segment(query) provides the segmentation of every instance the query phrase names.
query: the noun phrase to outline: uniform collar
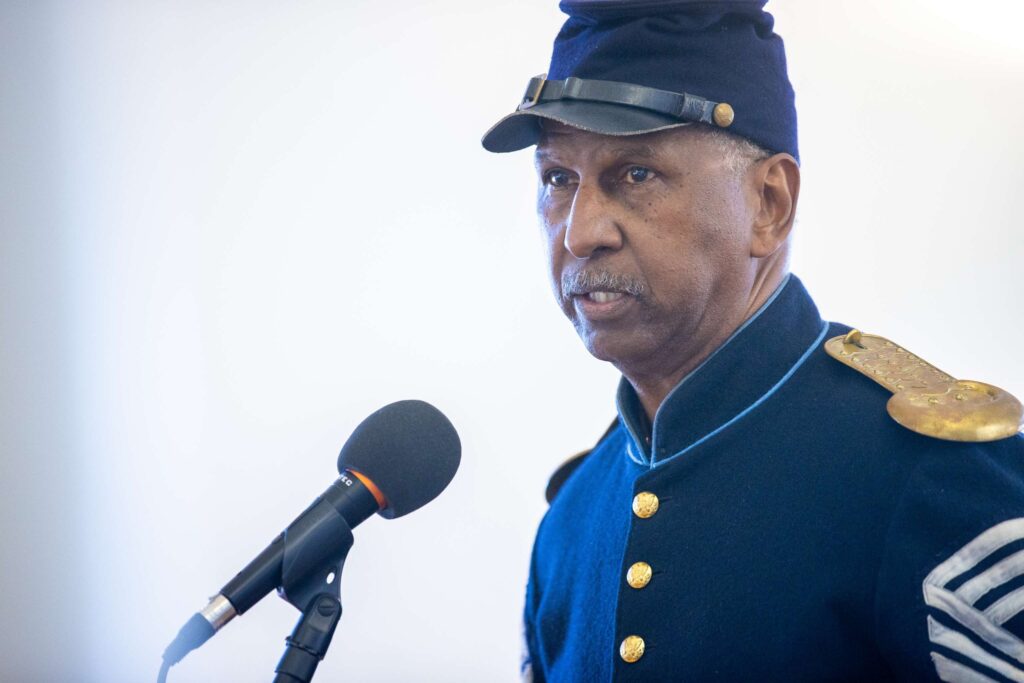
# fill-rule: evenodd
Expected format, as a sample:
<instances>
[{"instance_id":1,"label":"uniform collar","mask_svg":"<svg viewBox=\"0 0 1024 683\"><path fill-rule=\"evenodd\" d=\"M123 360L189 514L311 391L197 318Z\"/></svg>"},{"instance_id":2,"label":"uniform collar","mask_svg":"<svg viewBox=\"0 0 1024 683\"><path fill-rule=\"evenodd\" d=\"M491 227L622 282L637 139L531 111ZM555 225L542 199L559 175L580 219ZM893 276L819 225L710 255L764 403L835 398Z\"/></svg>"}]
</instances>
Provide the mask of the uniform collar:
<instances>
[{"instance_id":1,"label":"uniform collar","mask_svg":"<svg viewBox=\"0 0 1024 683\"><path fill-rule=\"evenodd\" d=\"M790 275L756 313L745 321L729 338L700 365L677 384L659 408L652 428L633 388L624 377L620 382L617 395L617 406L620 418L630 436L627 447L628 456L640 465L655 467L677 456L730 425L776 390L821 342L826 328L811 298L797 277Z\"/></svg>"}]
</instances>

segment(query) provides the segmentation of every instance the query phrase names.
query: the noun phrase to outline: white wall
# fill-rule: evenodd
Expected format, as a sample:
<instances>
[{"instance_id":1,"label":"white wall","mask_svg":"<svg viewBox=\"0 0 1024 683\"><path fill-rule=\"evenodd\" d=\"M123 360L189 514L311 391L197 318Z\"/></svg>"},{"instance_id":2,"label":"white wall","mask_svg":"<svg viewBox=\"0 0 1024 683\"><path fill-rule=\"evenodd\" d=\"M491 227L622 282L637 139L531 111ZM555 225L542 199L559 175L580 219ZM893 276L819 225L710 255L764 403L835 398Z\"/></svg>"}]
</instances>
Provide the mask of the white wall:
<instances>
[{"instance_id":1,"label":"white wall","mask_svg":"<svg viewBox=\"0 0 1024 683\"><path fill-rule=\"evenodd\" d=\"M91 0L38 2L4 0L0 17L0 450L3 520L0 679L24 681L136 681L154 678L163 646L187 617L333 479L336 450L361 418L384 403L407 397L429 399L449 415L463 435L464 465L447 493L415 516L361 526L341 585L346 614L317 681L511 681L516 678L521 600L533 530L542 513L545 477L562 459L593 442L613 414L614 370L589 359L549 298L534 219L531 155L489 156L477 144L482 131L515 104L528 77L543 71L561 18L553 1L320 2ZM804 181L794 265L826 315L892 337L956 375L990 381L1024 396L1024 365L1018 361L1024 253L1020 219L1024 45L1016 37L1024 7L1014 2L976 2L969 11L953 0L774 0L777 28L786 40L800 113ZM275 597L263 602L172 671L170 681L268 680L297 613Z\"/></svg>"}]
</instances>

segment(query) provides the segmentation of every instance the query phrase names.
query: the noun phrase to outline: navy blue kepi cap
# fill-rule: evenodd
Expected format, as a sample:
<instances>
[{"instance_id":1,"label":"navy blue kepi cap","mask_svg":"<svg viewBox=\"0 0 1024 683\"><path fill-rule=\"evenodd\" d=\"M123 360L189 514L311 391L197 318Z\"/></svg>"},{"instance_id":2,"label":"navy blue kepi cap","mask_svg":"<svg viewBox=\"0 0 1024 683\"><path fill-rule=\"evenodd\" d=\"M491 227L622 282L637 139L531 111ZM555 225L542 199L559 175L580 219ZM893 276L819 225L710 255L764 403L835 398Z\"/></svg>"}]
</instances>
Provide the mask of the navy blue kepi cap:
<instances>
[{"instance_id":1,"label":"navy blue kepi cap","mask_svg":"<svg viewBox=\"0 0 1024 683\"><path fill-rule=\"evenodd\" d=\"M793 90L788 78L783 40L773 32L774 18L763 10L766 0L563 0L559 7L569 16L556 38L548 74L532 78L516 111L500 120L483 136L482 145L491 152L512 152L538 143L543 118L587 131L609 135L633 135L700 123L736 134L772 152L786 152L798 159L797 124Z\"/></svg>"}]
</instances>

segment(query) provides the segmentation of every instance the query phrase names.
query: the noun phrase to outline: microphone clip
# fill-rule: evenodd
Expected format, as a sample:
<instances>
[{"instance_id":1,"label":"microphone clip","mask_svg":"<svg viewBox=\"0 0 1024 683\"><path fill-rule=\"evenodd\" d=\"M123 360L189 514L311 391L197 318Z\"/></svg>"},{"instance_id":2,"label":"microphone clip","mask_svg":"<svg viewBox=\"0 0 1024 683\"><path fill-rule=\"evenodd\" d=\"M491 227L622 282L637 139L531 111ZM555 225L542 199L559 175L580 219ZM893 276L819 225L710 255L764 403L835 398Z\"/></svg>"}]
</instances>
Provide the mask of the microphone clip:
<instances>
[{"instance_id":1,"label":"microphone clip","mask_svg":"<svg viewBox=\"0 0 1024 683\"><path fill-rule=\"evenodd\" d=\"M352 530L346 520L328 500L320 498L283 532L283 552L281 570L281 583L277 591L282 598L304 613L312 606L313 599L322 594L328 594L340 601L340 579L345 559L354 542ZM323 548L331 548L334 552L328 557L323 557Z\"/></svg>"},{"instance_id":2,"label":"microphone clip","mask_svg":"<svg viewBox=\"0 0 1024 683\"><path fill-rule=\"evenodd\" d=\"M281 597L300 610L302 614L291 635L287 638L285 651L275 670L274 683L309 683L319 663L325 656L342 613L340 598L340 578L345 559L354 542L352 531L345 519L329 501L320 498L283 533L282 583L277 592ZM338 550L326 559L315 549L330 547Z\"/></svg>"}]
</instances>

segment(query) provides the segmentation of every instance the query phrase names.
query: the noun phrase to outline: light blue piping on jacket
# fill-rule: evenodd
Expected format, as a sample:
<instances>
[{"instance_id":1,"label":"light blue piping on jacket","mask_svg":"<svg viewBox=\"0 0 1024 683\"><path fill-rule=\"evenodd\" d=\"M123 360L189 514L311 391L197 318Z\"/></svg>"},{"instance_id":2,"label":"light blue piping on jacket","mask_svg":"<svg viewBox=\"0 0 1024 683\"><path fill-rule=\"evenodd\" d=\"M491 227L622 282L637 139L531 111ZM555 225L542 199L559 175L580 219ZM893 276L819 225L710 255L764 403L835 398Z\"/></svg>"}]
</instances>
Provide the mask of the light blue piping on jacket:
<instances>
[{"instance_id":1,"label":"light blue piping on jacket","mask_svg":"<svg viewBox=\"0 0 1024 683\"><path fill-rule=\"evenodd\" d=\"M788 272L776 289L754 314L748 318L715 350L695 368L679 381L662 402L663 406L681 386L696 374L747 327L752 323L773 303L790 281L792 274ZM620 407L616 405L620 416L619 420L632 440L632 445L636 447L639 452L639 460L631 450L627 448L627 454L636 464L653 466L644 453L639 436L634 433L627 420L623 419ZM656 412L652 426L652 435L656 433L657 420L659 416Z\"/></svg>"},{"instance_id":2,"label":"light blue piping on jacket","mask_svg":"<svg viewBox=\"0 0 1024 683\"><path fill-rule=\"evenodd\" d=\"M748 407L726 422L680 451L665 459L655 462L652 458L651 469L662 465L682 455L703 443L729 427L752 411L765 401L790 379L793 375L807 360L818 347L827 333L830 324L826 321L823 325L820 333L813 343L809 346L803 354L781 379L764 394Z\"/></svg>"},{"instance_id":3,"label":"light blue piping on jacket","mask_svg":"<svg viewBox=\"0 0 1024 683\"><path fill-rule=\"evenodd\" d=\"M639 465L644 466L649 466L649 463L645 459L639 458L634 454L634 441L630 438L626 438L626 450L627 454L633 462Z\"/></svg>"},{"instance_id":4,"label":"light blue piping on jacket","mask_svg":"<svg viewBox=\"0 0 1024 683\"><path fill-rule=\"evenodd\" d=\"M690 378L694 376L743 331L761 315L774 301L788 284L791 278L792 274L788 272L783 281L761 307L745 321L713 352L673 388L665 398L661 405L668 403L671 398ZM652 426L652 435L657 433L657 420L660 414L656 413L654 422Z\"/></svg>"}]
</instances>

